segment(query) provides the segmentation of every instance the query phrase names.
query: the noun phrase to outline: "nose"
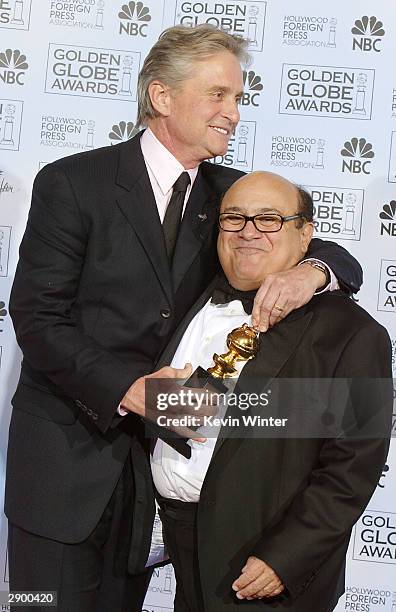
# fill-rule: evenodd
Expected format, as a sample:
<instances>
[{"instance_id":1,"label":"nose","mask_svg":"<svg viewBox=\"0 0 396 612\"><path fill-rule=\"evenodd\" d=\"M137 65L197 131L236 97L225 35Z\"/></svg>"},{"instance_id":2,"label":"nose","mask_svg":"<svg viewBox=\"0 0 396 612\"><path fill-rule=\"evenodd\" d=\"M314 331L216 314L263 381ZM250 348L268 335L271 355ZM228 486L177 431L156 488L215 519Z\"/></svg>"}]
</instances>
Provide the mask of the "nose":
<instances>
[{"instance_id":1,"label":"nose","mask_svg":"<svg viewBox=\"0 0 396 612\"><path fill-rule=\"evenodd\" d=\"M247 240L252 240L257 238L261 238L264 234L263 233L258 231L255 226L252 220L248 220L244 228L239 232L239 236L244 239Z\"/></svg>"},{"instance_id":2,"label":"nose","mask_svg":"<svg viewBox=\"0 0 396 612\"><path fill-rule=\"evenodd\" d=\"M223 110L223 116L227 118L235 127L239 121L240 117L239 106L235 98L230 96L224 101Z\"/></svg>"}]
</instances>

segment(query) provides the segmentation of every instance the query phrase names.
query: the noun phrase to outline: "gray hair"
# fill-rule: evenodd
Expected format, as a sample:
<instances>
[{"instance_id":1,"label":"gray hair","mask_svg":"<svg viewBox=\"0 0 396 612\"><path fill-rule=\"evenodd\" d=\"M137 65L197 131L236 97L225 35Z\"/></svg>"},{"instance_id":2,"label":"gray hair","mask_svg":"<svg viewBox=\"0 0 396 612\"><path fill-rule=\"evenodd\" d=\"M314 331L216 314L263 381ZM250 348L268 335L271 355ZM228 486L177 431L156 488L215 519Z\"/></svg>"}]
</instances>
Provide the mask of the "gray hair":
<instances>
[{"instance_id":1,"label":"gray hair","mask_svg":"<svg viewBox=\"0 0 396 612\"><path fill-rule=\"evenodd\" d=\"M158 116L156 111L152 105L149 93L149 84L155 80L159 80L169 87L174 87L189 78L193 70L193 62L205 59L220 52L228 51L235 55L241 63L248 64L250 57L247 51L248 41L239 36L227 33L209 24L202 24L195 27L177 26L166 29L161 35L146 57L138 78L138 108L137 127L145 125L148 119Z\"/></svg>"}]
</instances>

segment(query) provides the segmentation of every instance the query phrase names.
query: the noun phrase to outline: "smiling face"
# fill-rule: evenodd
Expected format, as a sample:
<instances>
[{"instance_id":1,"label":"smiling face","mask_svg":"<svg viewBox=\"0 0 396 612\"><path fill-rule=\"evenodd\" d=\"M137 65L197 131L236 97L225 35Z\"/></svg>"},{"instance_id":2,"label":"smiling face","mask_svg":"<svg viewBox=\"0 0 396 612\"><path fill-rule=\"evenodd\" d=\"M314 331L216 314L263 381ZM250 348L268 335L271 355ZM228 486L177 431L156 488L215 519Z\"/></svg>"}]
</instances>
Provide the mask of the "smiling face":
<instances>
[{"instance_id":1,"label":"smiling face","mask_svg":"<svg viewBox=\"0 0 396 612\"><path fill-rule=\"evenodd\" d=\"M147 123L157 137L168 149L187 169L194 167L204 160L226 153L229 140L239 120L239 112L238 105L243 92L243 81L242 72L238 59L230 51L224 51L193 63L191 72L192 76L172 89L158 82L153 82L150 86L150 94L152 102L159 116Z\"/></svg>"},{"instance_id":2,"label":"smiling face","mask_svg":"<svg viewBox=\"0 0 396 612\"><path fill-rule=\"evenodd\" d=\"M217 246L219 258L225 274L229 282L234 288L246 291L258 288L268 274L286 270L297 264L305 254L312 236L313 224L307 222L299 229L295 221L286 222L280 231L272 233L260 233L250 220L242 231L236 232L227 232L220 229ZM277 175L267 172L255 172L238 180L228 191L222 201L221 212L236 212L251 216L263 213L276 213L286 216L298 213L299 194L295 185Z\"/></svg>"}]
</instances>

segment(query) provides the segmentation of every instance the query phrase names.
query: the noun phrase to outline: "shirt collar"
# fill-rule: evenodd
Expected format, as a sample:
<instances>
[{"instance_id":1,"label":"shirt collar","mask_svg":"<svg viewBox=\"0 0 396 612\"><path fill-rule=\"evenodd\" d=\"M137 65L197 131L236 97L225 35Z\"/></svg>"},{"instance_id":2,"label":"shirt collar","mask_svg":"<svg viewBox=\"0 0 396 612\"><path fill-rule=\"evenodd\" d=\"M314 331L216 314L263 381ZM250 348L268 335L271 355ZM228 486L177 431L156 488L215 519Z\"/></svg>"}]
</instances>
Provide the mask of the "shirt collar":
<instances>
[{"instance_id":1,"label":"shirt collar","mask_svg":"<svg viewBox=\"0 0 396 612\"><path fill-rule=\"evenodd\" d=\"M251 313L247 313L241 300L236 299L224 304L215 303L212 301L209 302L209 310L216 310L223 315L226 316L245 315L250 317Z\"/></svg>"},{"instance_id":2,"label":"shirt collar","mask_svg":"<svg viewBox=\"0 0 396 612\"><path fill-rule=\"evenodd\" d=\"M191 182L191 189L196 178L199 166L192 169L186 170L182 165L156 137L148 127L142 135L140 143L144 159L156 181L163 195L167 195L171 190L175 182L182 172L187 171L190 176Z\"/></svg>"}]
</instances>

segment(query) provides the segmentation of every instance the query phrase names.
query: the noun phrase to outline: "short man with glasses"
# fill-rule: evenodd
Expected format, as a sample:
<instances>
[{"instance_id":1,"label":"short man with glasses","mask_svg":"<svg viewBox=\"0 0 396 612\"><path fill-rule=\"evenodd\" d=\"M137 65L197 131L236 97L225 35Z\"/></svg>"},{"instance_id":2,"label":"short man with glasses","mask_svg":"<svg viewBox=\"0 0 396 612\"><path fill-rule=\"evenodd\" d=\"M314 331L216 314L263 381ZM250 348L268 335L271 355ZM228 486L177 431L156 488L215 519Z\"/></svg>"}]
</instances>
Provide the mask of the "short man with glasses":
<instances>
[{"instance_id":1,"label":"short man with glasses","mask_svg":"<svg viewBox=\"0 0 396 612\"><path fill-rule=\"evenodd\" d=\"M300 429L261 437L258 427L249 432L229 422L220 430L219 424L200 434L208 436L205 443L188 440L184 457L159 438L151 455L151 468L163 525L164 540L175 569L177 586L174 612L229 612L246 609L331 612L344 589L345 556L352 527L365 508L378 482L388 449L387 432L392 402L390 341L386 331L373 318L340 291L319 294L260 337L257 357L239 365L235 393L257 392L256 396L268 389L268 380L279 383L279 401L262 407L263 418L285 411ZM313 203L309 194L277 175L266 172L255 172L238 180L223 197L219 218L218 254L223 270L194 306L173 337L158 365L182 368L187 362L205 369L213 365L213 354L227 353L226 336L231 330L251 321L251 308L257 290L268 275L290 269L304 257L313 233ZM307 403L311 411L304 425L294 411L295 394L285 392L279 379L326 381L336 379L351 380L347 405L360 425L373 416L383 419L384 429L371 435L371 420L365 440L327 428L335 420L319 418L320 405ZM347 410L335 400L328 400L330 413L341 413L343 425ZM315 429L317 421L323 424L324 431ZM226 414L239 415L228 406ZM376 359L367 354L367 344Z\"/></svg>"}]
</instances>

